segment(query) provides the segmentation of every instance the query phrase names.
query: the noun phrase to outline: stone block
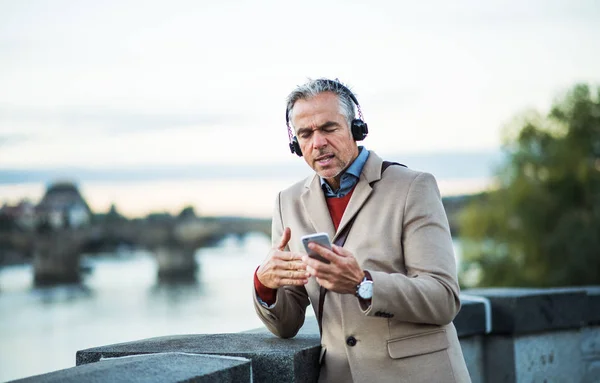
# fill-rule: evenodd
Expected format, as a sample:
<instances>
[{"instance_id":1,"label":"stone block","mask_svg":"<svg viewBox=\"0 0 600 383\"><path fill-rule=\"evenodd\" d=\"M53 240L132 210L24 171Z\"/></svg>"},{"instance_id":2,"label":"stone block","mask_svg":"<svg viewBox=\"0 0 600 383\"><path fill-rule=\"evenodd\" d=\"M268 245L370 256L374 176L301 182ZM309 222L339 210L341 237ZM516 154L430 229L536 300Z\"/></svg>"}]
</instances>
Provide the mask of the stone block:
<instances>
[{"instance_id":1,"label":"stone block","mask_svg":"<svg viewBox=\"0 0 600 383\"><path fill-rule=\"evenodd\" d=\"M488 289L475 289L465 290L465 294L485 297L489 299L491 304L492 328L491 334L523 334L553 330L575 328L579 328L586 324L588 296L584 289L557 289L492 288Z\"/></svg>"},{"instance_id":2,"label":"stone block","mask_svg":"<svg viewBox=\"0 0 600 383\"><path fill-rule=\"evenodd\" d=\"M484 344L483 335L464 337L460 338L460 344L465 361L472 383L485 383L485 374L483 352Z\"/></svg>"},{"instance_id":3,"label":"stone block","mask_svg":"<svg viewBox=\"0 0 600 383\"><path fill-rule=\"evenodd\" d=\"M600 326L593 326L581 329L581 351L585 368L585 374L582 382L587 383L600 382Z\"/></svg>"},{"instance_id":4,"label":"stone block","mask_svg":"<svg viewBox=\"0 0 600 383\"><path fill-rule=\"evenodd\" d=\"M580 333L579 329L515 336L493 335L487 337L485 343L485 374L487 383L532 382L581 382L583 378L584 365L580 349Z\"/></svg>"},{"instance_id":5,"label":"stone block","mask_svg":"<svg viewBox=\"0 0 600 383\"><path fill-rule=\"evenodd\" d=\"M589 325L600 325L600 286L586 286L582 288L587 292L588 297L587 312L587 320Z\"/></svg>"},{"instance_id":6,"label":"stone block","mask_svg":"<svg viewBox=\"0 0 600 383\"><path fill-rule=\"evenodd\" d=\"M487 299L473 296L462 295L460 296L461 304L461 309L453 321L459 337L484 334L489 330L488 327L491 327L490 308L490 304Z\"/></svg>"},{"instance_id":7,"label":"stone block","mask_svg":"<svg viewBox=\"0 0 600 383\"><path fill-rule=\"evenodd\" d=\"M77 351L76 356L76 365L81 365L98 361L102 358L132 355L171 352L180 352L193 354L222 355L246 358L252 360L252 375L254 383L267 382L314 382L318 378L319 368L320 339L318 335L304 335L300 334L291 339L280 339L269 333L261 332L257 333L245 333L194 335L181 335L160 337L98 347Z\"/></svg>"},{"instance_id":8,"label":"stone block","mask_svg":"<svg viewBox=\"0 0 600 383\"><path fill-rule=\"evenodd\" d=\"M581 351L584 357L588 359L596 359L600 360L600 326L593 326L591 327L586 327L581 329Z\"/></svg>"},{"instance_id":9,"label":"stone block","mask_svg":"<svg viewBox=\"0 0 600 383\"><path fill-rule=\"evenodd\" d=\"M212 382L236 383L251 382L252 365L250 360L241 358L185 354L181 353L162 353L150 355L140 355L118 358L103 359L95 363L87 364L14 381L13 383L65 383L94 382L132 383L141 382L147 383Z\"/></svg>"},{"instance_id":10,"label":"stone block","mask_svg":"<svg viewBox=\"0 0 600 383\"><path fill-rule=\"evenodd\" d=\"M591 362L590 362L586 369L585 375L582 381L582 383L596 383L600 382L600 361L593 361Z\"/></svg>"},{"instance_id":11,"label":"stone block","mask_svg":"<svg viewBox=\"0 0 600 383\"><path fill-rule=\"evenodd\" d=\"M582 380L583 363L580 348L580 330L568 330L518 337L515 341L515 358L518 378L518 382L578 382Z\"/></svg>"},{"instance_id":12,"label":"stone block","mask_svg":"<svg viewBox=\"0 0 600 383\"><path fill-rule=\"evenodd\" d=\"M508 336L492 336L488 335L485 340L485 343L483 355L484 359L485 383L513 383L517 382L515 362L514 339Z\"/></svg>"}]
</instances>

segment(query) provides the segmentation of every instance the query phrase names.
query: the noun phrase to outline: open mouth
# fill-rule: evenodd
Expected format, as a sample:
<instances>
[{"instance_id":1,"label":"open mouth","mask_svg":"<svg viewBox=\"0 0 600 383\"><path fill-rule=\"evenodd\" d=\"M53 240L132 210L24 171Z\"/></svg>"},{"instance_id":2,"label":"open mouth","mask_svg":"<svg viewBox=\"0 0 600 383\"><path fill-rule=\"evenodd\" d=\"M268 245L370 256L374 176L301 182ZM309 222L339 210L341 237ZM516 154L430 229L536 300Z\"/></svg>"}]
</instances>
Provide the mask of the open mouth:
<instances>
[{"instance_id":1,"label":"open mouth","mask_svg":"<svg viewBox=\"0 0 600 383\"><path fill-rule=\"evenodd\" d=\"M318 157L315 158L315 163L316 161L319 165L324 166L330 163L331 161L335 156L334 154L325 154L327 155L322 155Z\"/></svg>"}]
</instances>

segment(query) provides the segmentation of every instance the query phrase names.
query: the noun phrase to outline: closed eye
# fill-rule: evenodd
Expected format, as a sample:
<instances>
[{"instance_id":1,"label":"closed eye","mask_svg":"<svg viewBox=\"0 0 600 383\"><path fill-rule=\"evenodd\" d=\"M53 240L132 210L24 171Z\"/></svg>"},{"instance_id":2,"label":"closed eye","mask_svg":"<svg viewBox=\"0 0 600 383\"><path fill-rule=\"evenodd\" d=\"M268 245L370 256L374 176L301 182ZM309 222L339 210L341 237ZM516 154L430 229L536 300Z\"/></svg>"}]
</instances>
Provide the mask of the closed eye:
<instances>
[{"instance_id":1,"label":"closed eye","mask_svg":"<svg viewBox=\"0 0 600 383\"><path fill-rule=\"evenodd\" d=\"M307 139L311 137L314 131L319 130L324 133L332 133L336 131L340 128L339 124L333 121L329 121L314 129L302 128L297 131L297 136L302 139Z\"/></svg>"},{"instance_id":2,"label":"closed eye","mask_svg":"<svg viewBox=\"0 0 600 383\"><path fill-rule=\"evenodd\" d=\"M299 129L298 135L297 133L298 137L299 137L303 139L308 139L312 135L313 131L308 129L301 129L300 131Z\"/></svg>"}]
</instances>

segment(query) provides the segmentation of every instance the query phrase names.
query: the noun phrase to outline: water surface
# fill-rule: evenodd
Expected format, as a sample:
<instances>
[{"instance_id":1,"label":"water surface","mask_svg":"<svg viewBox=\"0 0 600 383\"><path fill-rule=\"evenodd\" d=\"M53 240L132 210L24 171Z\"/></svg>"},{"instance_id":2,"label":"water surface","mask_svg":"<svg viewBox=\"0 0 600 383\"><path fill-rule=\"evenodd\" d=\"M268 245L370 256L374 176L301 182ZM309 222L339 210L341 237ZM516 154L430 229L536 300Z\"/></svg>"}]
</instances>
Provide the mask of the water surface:
<instances>
[{"instance_id":1,"label":"water surface","mask_svg":"<svg viewBox=\"0 0 600 383\"><path fill-rule=\"evenodd\" d=\"M195 282L182 284L162 284L157 281L156 265L150 253L142 251L125 251L85 260L92 267L81 285L44 288L33 288L32 270L29 265L0 268L0 382L75 366L75 351L87 348L166 335L237 332L263 326L252 307L251 292L253 272L266 255L271 242L265 235L251 234L241 241L232 237L227 239L218 247L202 249L195 254L199 267Z\"/></svg>"}]
</instances>

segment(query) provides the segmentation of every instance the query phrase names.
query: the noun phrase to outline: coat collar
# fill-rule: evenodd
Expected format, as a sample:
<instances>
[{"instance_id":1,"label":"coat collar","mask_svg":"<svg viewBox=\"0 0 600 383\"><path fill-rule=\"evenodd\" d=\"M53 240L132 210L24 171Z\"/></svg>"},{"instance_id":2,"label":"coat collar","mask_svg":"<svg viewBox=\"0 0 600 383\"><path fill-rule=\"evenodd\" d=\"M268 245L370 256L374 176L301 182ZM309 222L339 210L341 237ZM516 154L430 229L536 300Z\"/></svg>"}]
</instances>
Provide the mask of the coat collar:
<instances>
[{"instance_id":1,"label":"coat collar","mask_svg":"<svg viewBox=\"0 0 600 383\"><path fill-rule=\"evenodd\" d=\"M371 183L378 181L381 177L381 168L383 160L373 152L371 150L367 161L364 166L359 179L341 221L336 233L329 212L324 194L322 190L319 177L315 174L307 179L305 185L305 189L301 196L301 201L306 214L314 228L316 232L327 232L334 242L339 234L353 217L358 213L370 195L372 191Z\"/></svg>"}]
</instances>

